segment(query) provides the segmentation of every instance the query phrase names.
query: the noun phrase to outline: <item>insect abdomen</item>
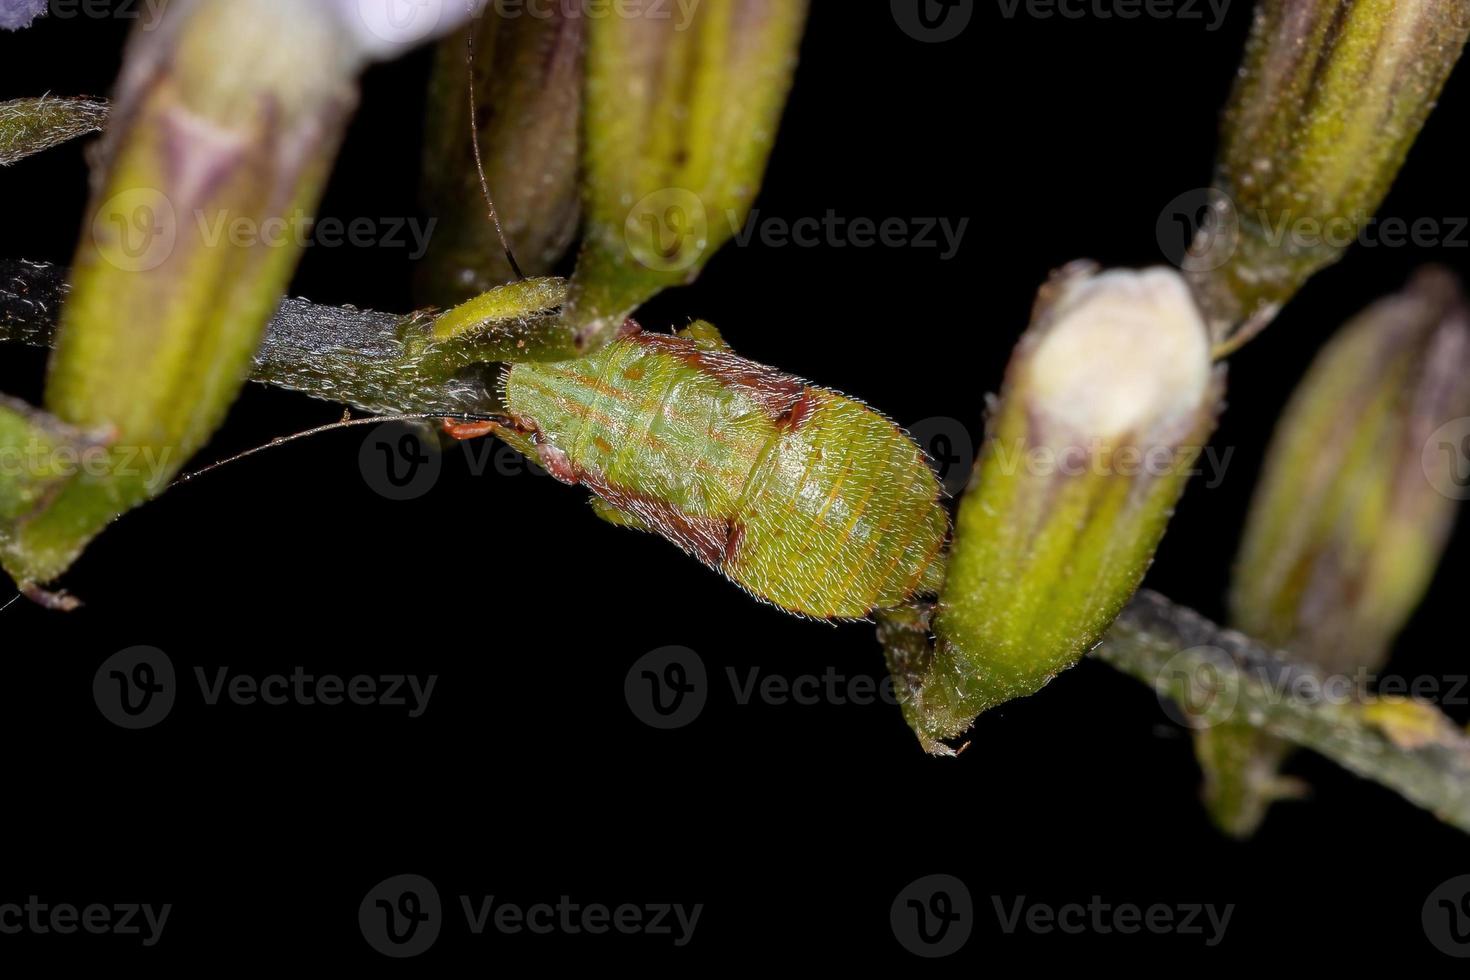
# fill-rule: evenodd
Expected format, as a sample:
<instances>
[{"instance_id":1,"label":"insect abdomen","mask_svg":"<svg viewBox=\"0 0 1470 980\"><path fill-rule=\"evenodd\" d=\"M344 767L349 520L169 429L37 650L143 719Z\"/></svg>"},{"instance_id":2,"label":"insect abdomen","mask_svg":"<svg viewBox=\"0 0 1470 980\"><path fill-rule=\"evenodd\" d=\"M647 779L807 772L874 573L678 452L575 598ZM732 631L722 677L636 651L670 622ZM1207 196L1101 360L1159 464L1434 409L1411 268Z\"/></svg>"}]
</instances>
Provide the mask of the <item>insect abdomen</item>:
<instances>
[{"instance_id":1,"label":"insect abdomen","mask_svg":"<svg viewBox=\"0 0 1470 980\"><path fill-rule=\"evenodd\" d=\"M729 558L726 571L736 580L784 608L819 617L860 618L875 609L897 605L920 590L947 537L948 519L938 482L916 445L887 419L858 402L827 390L808 388L811 406L798 426L778 432L776 445L749 483L739 518L744 530L740 548Z\"/></svg>"},{"instance_id":2,"label":"insect abdomen","mask_svg":"<svg viewBox=\"0 0 1470 980\"><path fill-rule=\"evenodd\" d=\"M593 356L568 362L516 365L507 378L506 399L519 420L533 428L543 446L565 455L569 478L586 485L604 500L723 573L754 594L790 611L823 618L859 618L935 585L930 577L949 530L940 487L918 447L890 421L854 400L709 346L662 335L638 334L615 342Z\"/></svg>"}]
</instances>

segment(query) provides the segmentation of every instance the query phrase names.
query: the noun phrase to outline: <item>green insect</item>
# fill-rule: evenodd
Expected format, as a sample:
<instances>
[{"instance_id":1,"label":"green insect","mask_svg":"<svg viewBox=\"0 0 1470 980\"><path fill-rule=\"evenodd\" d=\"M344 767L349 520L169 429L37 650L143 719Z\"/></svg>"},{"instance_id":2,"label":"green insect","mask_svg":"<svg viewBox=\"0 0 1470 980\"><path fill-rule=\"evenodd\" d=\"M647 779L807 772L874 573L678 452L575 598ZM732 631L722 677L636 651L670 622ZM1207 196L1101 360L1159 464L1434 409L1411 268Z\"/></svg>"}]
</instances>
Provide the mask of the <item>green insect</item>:
<instances>
[{"instance_id":1,"label":"green insect","mask_svg":"<svg viewBox=\"0 0 1470 980\"><path fill-rule=\"evenodd\" d=\"M859 619L939 588L949 523L943 489L921 449L893 422L858 401L733 354L713 326L699 321L675 336L645 332L630 322L620 337L598 352L570 361L512 364L503 376L507 421L449 426L460 439L494 433L541 464L560 481L590 488L598 515L613 523L659 534L762 600L796 614L825 619Z\"/></svg>"},{"instance_id":2,"label":"green insect","mask_svg":"<svg viewBox=\"0 0 1470 980\"><path fill-rule=\"evenodd\" d=\"M675 336L645 332L629 319L615 340L594 348L557 342L571 327L569 314L578 292L559 279L521 277L489 189L472 123L472 153L492 223L516 280L445 312L433 325L431 341L459 362L511 361L503 376L504 421L447 425L461 439L495 433L565 483L590 488L598 515L614 524L657 533L757 597L795 614L824 619L858 619L940 589L950 523L942 486L921 449L894 422L851 398L734 354L712 325L699 321ZM792 4L769 22L774 48L796 43L805 5ZM588 199L622 201L624 173L608 186L594 186ZM617 101L601 105L601 116L639 128ZM638 274L638 266L624 261L600 272L615 279ZM728 22L735 5L721 5L710 12L712 26ZM474 77L473 33L466 40L465 63ZM471 120L478 117L473 83L468 98ZM612 34L600 39L614 51L624 40ZM619 140L641 147L634 133L620 131ZM637 286L631 293L642 299L656 291ZM723 65L725 56L706 51L702 56ZM776 90L784 69L769 73ZM598 320L617 324L621 313Z\"/></svg>"}]
</instances>

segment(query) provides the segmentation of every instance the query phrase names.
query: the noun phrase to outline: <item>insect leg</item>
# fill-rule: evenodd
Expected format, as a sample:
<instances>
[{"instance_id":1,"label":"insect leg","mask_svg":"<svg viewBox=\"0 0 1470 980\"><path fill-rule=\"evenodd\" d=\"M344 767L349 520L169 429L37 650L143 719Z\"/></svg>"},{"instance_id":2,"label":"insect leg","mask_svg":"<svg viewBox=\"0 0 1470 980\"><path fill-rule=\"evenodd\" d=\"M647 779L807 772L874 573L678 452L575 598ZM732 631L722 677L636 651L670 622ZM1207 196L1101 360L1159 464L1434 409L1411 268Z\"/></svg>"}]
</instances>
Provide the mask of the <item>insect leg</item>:
<instances>
[{"instance_id":1,"label":"insect leg","mask_svg":"<svg viewBox=\"0 0 1470 980\"><path fill-rule=\"evenodd\" d=\"M447 419L442 424L443 432L455 440L466 441L493 435L517 451L534 460L539 454L531 433L509 422L491 421L481 421L465 422Z\"/></svg>"},{"instance_id":2,"label":"insect leg","mask_svg":"<svg viewBox=\"0 0 1470 980\"><path fill-rule=\"evenodd\" d=\"M653 529L641 518L606 501L599 497L594 496L589 501L595 515L604 521L612 525L650 533L654 533Z\"/></svg>"},{"instance_id":3,"label":"insect leg","mask_svg":"<svg viewBox=\"0 0 1470 980\"><path fill-rule=\"evenodd\" d=\"M677 337L691 341L701 348L722 351L730 351L731 347L716 326L704 320L692 321L687 327L675 332Z\"/></svg>"}]
</instances>

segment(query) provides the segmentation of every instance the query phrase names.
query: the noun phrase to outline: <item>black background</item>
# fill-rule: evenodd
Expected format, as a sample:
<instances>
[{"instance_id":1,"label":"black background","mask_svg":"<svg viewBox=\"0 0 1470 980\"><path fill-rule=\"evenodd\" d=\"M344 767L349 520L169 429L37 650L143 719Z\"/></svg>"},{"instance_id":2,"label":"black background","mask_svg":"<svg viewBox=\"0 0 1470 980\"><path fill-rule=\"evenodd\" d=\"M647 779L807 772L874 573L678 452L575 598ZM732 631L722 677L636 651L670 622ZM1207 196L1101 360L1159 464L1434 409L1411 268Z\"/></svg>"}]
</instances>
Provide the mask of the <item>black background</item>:
<instances>
[{"instance_id":1,"label":"black background","mask_svg":"<svg viewBox=\"0 0 1470 980\"><path fill-rule=\"evenodd\" d=\"M1385 790L1308 756L1291 765L1316 787L1312 801L1277 808L1251 843L1223 840L1202 815L1190 743L1146 688L1093 662L1067 672L1040 694L982 717L960 761L926 759L891 705L736 705L725 674L883 676L871 627L815 625L758 604L660 542L596 522L578 492L536 475L474 475L461 450L449 449L435 489L410 503L384 500L359 471L364 429L284 447L177 490L128 517L95 543L65 582L88 605L69 617L18 603L0 614L0 741L6 763L0 901L174 903L158 947L115 936L0 936L0 957L98 955L129 961L383 965L357 930L357 903L378 880L403 872L429 876L452 909L449 925L423 966L465 957L493 969L566 960L908 965L887 924L893 896L919 875L956 874L976 898L976 933L956 959L972 969L1009 953L1038 965L1117 956L1189 967L1207 958L1251 963L1357 959L1365 952L1448 963L1427 944L1418 917L1430 889L1470 865L1465 838ZM986 0L958 40L925 45L899 30L887 3L816 1L796 86L758 208L774 217L970 218L960 255L942 262L936 249L727 247L696 285L664 295L640 317L653 327L706 316L745 354L863 398L905 424L948 417L979 433L983 407L1047 271L1078 256L1130 267L1163 262L1154 223L1174 195L1208 184L1217 124L1251 16L1247 0L1235 0L1219 30L1202 4L1197 18L1008 17ZM1358 249L1310 284L1268 332L1234 359L1230 410L1215 442L1235 451L1222 487L1192 487L1150 574L1150 584L1218 619L1232 555L1270 424L1316 348L1343 319L1431 260L1470 273L1463 237L1458 247ZM430 59L422 53L366 75L363 100L320 215L341 218L415 216L422 90ZM531 901L705 903L699 930L686 950L655 937L468 936L456 908L459 894ZM350 706L204 707L192 679L195 666L267 674L300 666L313 673L439 675L427 713ZM0 41L0 96L107 92L118 66L126 18L51 20ZM83 151L71 145L0 172L0 255L66 262L85 208ZM1002 934L991 901L1023 895L1035 902L1234 903L1225 942L1207 950L1200 936ZM1470 113L1470 79L1453 78L1382 213L1409 219L1467 214L1460 133ZM89 691L100 662L136 643L166 650L186 683L171 716L146 732L123 731L102 718ZM403 311L413 305L406 250L313 247L291 290L316 300ZM698 651L714 686L703 715L683 730L653 731L628 710L622 683L637 657L672 643ZM1463 675L1462 602L1470 543L1463 528L1393 664L1399 674ZM202 459L209 460L338 417L334 406L252 385ZM37 400L44 357L6 347L0 390Z\"/></svg>"}]
</instances>

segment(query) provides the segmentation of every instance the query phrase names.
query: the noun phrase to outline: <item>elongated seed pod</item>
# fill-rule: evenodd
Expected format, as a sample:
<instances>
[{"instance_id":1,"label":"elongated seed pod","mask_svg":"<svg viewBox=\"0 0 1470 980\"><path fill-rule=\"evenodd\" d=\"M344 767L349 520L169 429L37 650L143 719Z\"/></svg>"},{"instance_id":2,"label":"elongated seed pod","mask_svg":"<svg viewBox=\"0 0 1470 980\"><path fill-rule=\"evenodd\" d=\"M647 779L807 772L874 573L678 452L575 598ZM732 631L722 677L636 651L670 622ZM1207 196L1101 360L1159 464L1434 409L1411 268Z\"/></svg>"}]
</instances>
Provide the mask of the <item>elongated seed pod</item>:
<instances>
[{"instance_id":1,"label":"elongated seed pod","mask_svg":"<svg viewBox=\"0 0 1470 980\"><path fill-rule=\"evenodd\" d=\"M440 305L466 300L518 277L497 238L495 225L487 219L471 133L477 134L486 176L508 243L527 276L550 273L574 239L580 214L578 171L584 17L567 5L550 5L544 15L509 14L497 3L465 30L473 32L474 65L466 64L466 32L457 33L441 43L431 84L425 126L423 196L426 209L440 221L418 273L418 288L424 302ZM471 121L467 88L474 85L477 118Z\"/></svg>"},{"instance_id":2,"label":"elongated seed pod","mask_svg":"<svg viewBox=\"0 0 1470 980\"><path fill-rule=\"evenodd\" d=\"M919 447L893 422L859 402L730 353L705 324L688 337L637 333L619 339L594 355L565 362L516 364L506 375L505 396L528 447L559 480L587 486L601 499L603 517L660 534L755 596L794 613L820 618L858 619L921 592L935 592L949 522L940 484Z\"/></svg>"}]
</instances>

